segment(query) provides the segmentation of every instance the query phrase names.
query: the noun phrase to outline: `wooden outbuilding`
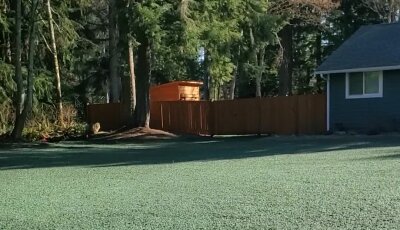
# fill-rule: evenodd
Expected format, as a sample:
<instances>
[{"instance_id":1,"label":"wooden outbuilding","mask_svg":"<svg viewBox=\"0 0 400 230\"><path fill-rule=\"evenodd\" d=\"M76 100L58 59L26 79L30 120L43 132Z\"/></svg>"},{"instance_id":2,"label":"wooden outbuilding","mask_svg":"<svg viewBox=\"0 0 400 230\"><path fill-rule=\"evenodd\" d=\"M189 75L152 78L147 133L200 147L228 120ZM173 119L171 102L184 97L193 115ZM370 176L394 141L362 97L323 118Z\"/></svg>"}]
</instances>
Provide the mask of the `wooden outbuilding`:
<instances>
[{"instance_id":1,"label":"wooden outbuilding","mask_svg":"<svg viewBox=\"0 0 400 230\"><path fill-rule=\"evenodd\" d=\"M198 101L201 99L200 88L203 84L202 82L198 81L176 81L170 83L154 86L150 88L150 93L151 101Z\"/></svg>"}]
</instances>

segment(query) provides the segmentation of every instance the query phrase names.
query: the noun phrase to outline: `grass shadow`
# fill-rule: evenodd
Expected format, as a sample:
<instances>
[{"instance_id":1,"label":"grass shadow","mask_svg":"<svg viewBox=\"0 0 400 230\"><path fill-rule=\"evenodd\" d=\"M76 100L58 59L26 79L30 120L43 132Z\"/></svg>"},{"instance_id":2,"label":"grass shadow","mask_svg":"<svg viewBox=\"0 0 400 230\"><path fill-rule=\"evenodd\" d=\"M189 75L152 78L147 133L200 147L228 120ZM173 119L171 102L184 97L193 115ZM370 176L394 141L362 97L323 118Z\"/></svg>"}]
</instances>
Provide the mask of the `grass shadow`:
<instances>
[{"instance_id":1,"label":"grass shadow","mask_svg":"<svg viewBox=\"0 0 400 230\"><path fill-rule=\"evenodd\" d=\"M400 146L399 137L388 137L384 136L370 137L347 136L343 137L331 136L309 137L262 137L247 136L243 137L193 137L164 140L137 140L129 143L116 141L111 144L107 142L71 142L56 144L15 146L6 148L0 148L0 170L61 167L111 167L135 165L164 164L199 161L210 161L236 159L271 156L275 155L319 153L363 148L378 147Z\"/></svg>"}]
</instances>

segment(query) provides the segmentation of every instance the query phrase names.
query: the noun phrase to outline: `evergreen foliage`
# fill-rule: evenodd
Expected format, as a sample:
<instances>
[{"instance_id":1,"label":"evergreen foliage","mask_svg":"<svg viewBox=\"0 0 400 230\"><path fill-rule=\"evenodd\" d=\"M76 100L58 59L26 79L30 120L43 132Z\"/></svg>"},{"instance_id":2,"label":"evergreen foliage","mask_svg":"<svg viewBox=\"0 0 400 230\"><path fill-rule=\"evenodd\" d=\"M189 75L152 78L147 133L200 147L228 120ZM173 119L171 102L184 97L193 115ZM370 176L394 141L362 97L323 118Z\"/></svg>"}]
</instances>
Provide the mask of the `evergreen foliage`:
<instances>
[{"instance_id":1,"label":"evergreen foliage","mask_svg":"<svg viewBox=\"0 0 400 230\"><path fill-rule=\"evenodd\" d=\"M107 103L111 75L110 56L110 35L116 35L118 43L113 53L119 56L116 66L119 90L130 90L125 80L135 76L137 83L135 91L137 108L135 116L148 119L148 85L164 83L176 80L201 80L205 83L203 96L214 100L261 96L274 96L279 93L282 79L281 59L289 58L292 76L289 80L293 86L289 93L300 94L323 92L324 86L323 79L317 79L317 84L310 84L315 67L357 29L364 24L380 23L399 18L394 13L399 5L373 5L374 1L364 0L341 0L337 6L338 1L316 0L198 0L126 0L116 1L116 31L110 32L110 0L51 0L55 37L60 65L63 102L77 109L78 118L84 119L87 103ZM29 68L28 45L31 25L29 20L33 11L37 16L36 24L37 36L33 67L33 107L26 125L33 124L32 120L42 119L45 114L49 123L55 124L56 117L48 113L42 114L44 108L55 108L57 101L55 92L53 55L51 51L51 37L46 9L46 1L37 0L37 9L32 9L31 1L22 1L22 24L21 31L22 47L22 99L26 98ZM13 55L15 51L15 5L13 0L0 0L0 133L10 132L13 126L17 88ZM135 74L131 75L127 47L133 47ZM291 43L283 44L282 33L289 25L291 29ZM117 101L128 101L129 94L121 93ZM293 53L282 52L289 44Z\"/></svg>"}]
</instances>

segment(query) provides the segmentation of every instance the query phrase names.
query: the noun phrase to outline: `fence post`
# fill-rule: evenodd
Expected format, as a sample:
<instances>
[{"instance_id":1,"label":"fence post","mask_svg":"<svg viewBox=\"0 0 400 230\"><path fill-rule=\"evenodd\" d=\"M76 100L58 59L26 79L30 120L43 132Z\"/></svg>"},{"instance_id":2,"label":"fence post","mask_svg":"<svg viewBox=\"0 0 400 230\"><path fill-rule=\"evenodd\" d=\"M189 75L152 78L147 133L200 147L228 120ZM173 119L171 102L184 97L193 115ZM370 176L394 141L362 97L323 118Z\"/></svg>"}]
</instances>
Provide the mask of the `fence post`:
<instances>
[{"instance_id":1,"label":"fence post","mask_svg":"<svg viewBox=\"0 0 400 230\"><path fill-rule=\"evenodd\" d=\"M216 119L215 115L216 115L215 109L215 105L213 101L208 101L209 105L209 121L208 119L210 133L209 133L212 138L216 133Z\"/></svg>"},{"instance_id":2,"label":"fence post","mask_svg":"<svg viewBox=\"0 0 400 230\"><path fill-rule=\"evenodd\" d=\"M160 122L159 126L160 124L160 129L163 130L164 130L164 114L163 107L163 103L159 102L161 103L158 103L158 104L160 108Z\"/></svg>"},{"instance_id":3,"label":"fence post","mask_svg":"<svg viewBox=\"0 0 400 230\"><path fill-rule=\"evenodd\" d=\"M257 135L260 136L261 136L262 132L261 128L262 124L262 99L261 97L257 97L257 101L258 113L258 126L257 133L258 131Z\"/></svg>"}]
</instances>

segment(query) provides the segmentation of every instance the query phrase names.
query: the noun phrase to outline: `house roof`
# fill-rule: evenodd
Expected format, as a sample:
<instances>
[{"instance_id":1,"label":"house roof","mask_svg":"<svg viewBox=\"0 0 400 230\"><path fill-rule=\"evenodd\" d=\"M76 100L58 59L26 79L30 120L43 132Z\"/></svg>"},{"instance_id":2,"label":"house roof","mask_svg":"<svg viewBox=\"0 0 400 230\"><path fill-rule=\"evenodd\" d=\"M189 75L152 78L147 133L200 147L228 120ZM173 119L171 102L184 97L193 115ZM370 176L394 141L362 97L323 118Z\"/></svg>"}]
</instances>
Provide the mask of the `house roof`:
<instances>
[{"instance_id":1,"label":"house roof","mask_svg":"<svg viewBox=\"0 0 400 230\"><path fill-rule=\"evenodd\" d=\"M362 27L335 51L317 68L316 73L319 74L340 73L349 72L387 70L400 69L400 23L394 23L392 24L384 24L364 26Z\"/></svg>"},{"instance_id":2,"label":"house roof","mask_svg":"<svg viewBox=\"0 0 400 230\"><path fill-rule=\"evenodd\" d=\"M152 86L153 89L160 88L162 88L172 86L188 86L199 87L203 85L203 82L199 81L174 81L172 82L171 82L164 84Z\"/></svg>"}]
</instances>

